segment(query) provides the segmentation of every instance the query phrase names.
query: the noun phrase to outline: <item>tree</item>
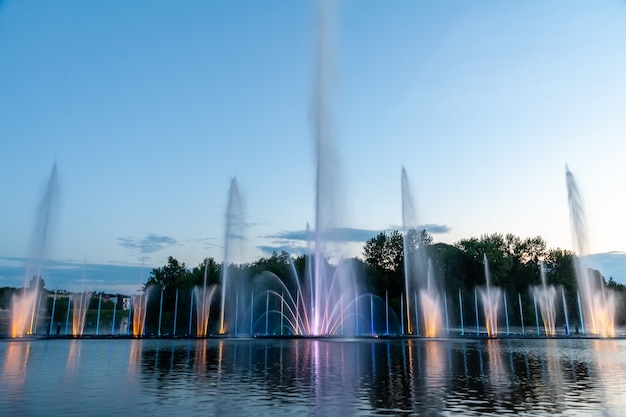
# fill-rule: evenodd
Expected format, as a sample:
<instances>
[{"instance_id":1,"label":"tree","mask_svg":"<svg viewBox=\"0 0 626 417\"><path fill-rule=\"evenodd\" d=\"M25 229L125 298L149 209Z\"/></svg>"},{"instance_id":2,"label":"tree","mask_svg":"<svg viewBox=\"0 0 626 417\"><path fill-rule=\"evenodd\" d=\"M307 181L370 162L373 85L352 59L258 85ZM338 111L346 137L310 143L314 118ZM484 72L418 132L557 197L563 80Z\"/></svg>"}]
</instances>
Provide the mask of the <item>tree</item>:
<instances>
[{"instance_id":1,"label":"tree","mask_svg":"<svg viewBox=\"0 0 626 417\"><path fill-rule=\"evenodd\" d=\"M364 246L363 252L365 265L367 268L367 284L368 290L384 298L386 290L393 297L399 296L403 287L403 263L404 259L403 246L403 236L398 231L394 231L389 234L382 232L367 241Z\"/></svg>"},{"instance_id":2,"label":"tree","mask_svg":"<svg viewBox=\"0 0 626 417\"><path fill-rule=\"evenodd\" d=\"M31 290L37 289L42 292L45 287L45 283L44 279L40 276L38 276L34 275L29 282L29 289L33 289Z\"/></svg>"},{"instance_id":3,"label":"tree","mask_svg":"<svg viewBox=\"0 0 626 417\"><path fill-rule=\"evenodd\" d=\"M379 233L376 237L369 239L365 244L363 251L365 264L370 268L382 272L388 272L397 271L403 267L403 236L397 231L393 231L388 235L384 232Z\"/></svg>"},{"instance_id":4,"label":"tree","mask_svg":"<svg viewBox=\"0 0 626 417\"><path fill-rule=\"evenodd\" d=\"M285 279L292 274L291 269L291 259L289 254L285 251L281 251L281 253L274 252L269 258L262 258L251 264L251 268L252 276L264 271L269 271L284 279Z\"/></svg>"},{"instance_id":5,"label":"tree","mask_svg":"<svg viewBox=\"0 0 626 417\"><path fill-rule=\"evenodd\" d=\"M563 286L567 293L571 295L574 300L577 286L574 265L574 255L571 251L558 248L547 251L544 263L544 267L549 283L557 285Z\"/></svg>"},{"instance_id":6,"label":"tree","mask_svg":"<svg viewBox=\"0 0 626 417\"><path fill-rule=\"evenodd\" d=\"M170 255L168 258L168 262L165 266L153 269L147 282L145 287L152 285L157 285L161 287L178 288L187 283L191 277L188 271L187 271L185 263L181 263Z\"/></svg>"},{"instance_id":7,"label":"tree","mask_svg":"<svg viewBox=\"0 0 626 417\"><path fill-rule=\"evenodd\" d=\"M473 260L472 265L467 265L473 273L481 277L477 279L477 283L484 284L486 279L484 265L484 259L486 255L488 263L491 281L492 284L498 286L509 277L513 264L513 260L503 235L495 233L490 235L485 234L478 238L463 239L455 245L464 251Z\"/></svg>"},{"instance_id":8,"label":"tree","mask_svg":"<svg viewBox=\"0 0 626 417\"><path fill-rule=\"evenodd\" d=\"M419 231L415 229L409 229L406 233L406 237L405 241L407 245L406 252L418 251L416 250L428 248L433 242L432 234L427 233L425 229Z\"/></svg>"},{"instance_id":9,"label":"tree","mask_svg":"<svg viewBox=\"0 0 626 417\"><path fill-rule=\"evenodd\" d=\"M192 269L190 273L190 278L187 284L188 287L198 286L202 286L204 283L205 268L206 269L207 279L207 285L215 284L219 284L221 275L221 266L211 257L205 259L202 263Z\"/></svg>"}]
</instances>

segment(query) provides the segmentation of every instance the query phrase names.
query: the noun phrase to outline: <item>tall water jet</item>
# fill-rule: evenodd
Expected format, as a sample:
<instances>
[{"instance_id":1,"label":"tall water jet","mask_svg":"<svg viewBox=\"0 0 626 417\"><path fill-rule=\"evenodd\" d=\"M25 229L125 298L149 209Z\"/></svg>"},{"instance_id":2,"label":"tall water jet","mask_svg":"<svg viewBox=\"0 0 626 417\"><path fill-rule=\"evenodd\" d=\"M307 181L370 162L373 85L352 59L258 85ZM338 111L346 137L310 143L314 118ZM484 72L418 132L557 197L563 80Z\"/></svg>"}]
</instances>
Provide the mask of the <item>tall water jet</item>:
<instances>
[{"instance_id":1,"label":"tall water jet","mask_svg":"<svg viewBox=\"0 0 626 417\"><path fill-rule=\"evenodd\" d=\"M411 306L410 295L418 292L417 277L418 273L417 254L409 249L409 230L415 230L416 225L416 216L413 201L406 171L402 166L401 177L402 207L403 237L405 292L406 300L405 304L407 323L407 334L413 334L413 327L411 323ZM416 304L413 307L416 311L418 307ZM418 322L413 324L417 326Z\"/></svg>"},{"instance_id":2,"label":"tall water jet","mask_svg":"<svg viewBox=\"0 0 626 417\"><path fill-rule=\"evenodd\" d=\"M207 336L212 298L216 289L216 285L207 286L208 262L206 258L203 282L203 287L196 286L194 289L195 302L197 314L196 327L196 337L203 337Z\"/></svg>"},{"instance_id":3,"label":"tall water jet","mask_svg":"<svg viewBox=\"0 0 626 417\"><path fill-rule=\"evenodd\" d=\"M533 287L533 292L539 306L539 311L542 319L544 330L546 336L556 336L556 299L557 293L556 288L552 285L547 285L546 275L543 262L540 262L540 269L541 285Z\"/></svg>"},{"instance_id":4,"label":"tall water jet","mask_svg":"<svg viewBox=\"0 0 626 417\"><path fill-rule=\"evenodd\" d=\"M567 306L566 301L565 292L563 287L561 287L561 291L563 306L564 316L565 320L566 332L567 336L570 336L570 332L569 319Z\"/></svg>"},{"instance_id":5,"label":"tall water jet","mask_svg":"<svg viewBox=\"0 0 626 417\"><path fill-rule=\"evenodd\" d=\"M40 294L39 287L25 287L22 293L17 296L13 296L11 311L11 336L15 338L23 336L27 334L33 334L34 326L35 314Z\"/></svg>"},{"instance_id":6,"label":"tall water jet","mask_svg":"<svg viewBox=\"0 0 626 417\"><path fill-rule=\"evenodd\" d=\"M52 168L45 190L43 198L37 211L29 259L24 279L23 294L13 297L11 311L11 337L18 337L28 334L33 334L37 326L38 310L42 288L40 289L43 263L53 226L56 201L58 197L58 177L56 162Z\"/></svg>"},{"instance_id":7,"label":"tall water jet","mask_svg":"<svg viewBox=\"0 0 626 417\"><path fill-rule=\"evenodd\" d=\"M437 336L442 324L441 310L440 303L440 298L434 282L434 272L431 260L428 260L427 285L425 289L420 289L420 300L422 311L422 315L424 322L424 336L429 337L435 337Z\"/></svg>"},{"instance_id":8,"label":"tall water jet","mask_svg":"<svg viewBox=\"0 0 626 417\"><path fill-rule=\"evenodd\" d=\"M91 292L84 292L80 293L73 293L71 296L71 303L73 307L72 314L72 334L74 337L78 337L82 336L85 328L86 318L86 314L88 309L91 296Z\"/></svg>"},{"instance_id":9,"label":"tall water jet","mask_svg":"<svg viewBox=\"0 0 626 417\"><path fill-rule=\"evenodd\" d=\"M581 302L582 315L584 319L585 325L591 334L607 337L615 337L615 314L616 302L614 293L606 288L601 277L595 278L589 269L583 265L582 261L588 253L588 237L582 199L573 175L566 165L566 178L573 244L575 253L574 264Z\"/></svg>"},{"instance_id":10,"label":"tall water jet","mask_svg":"<svg viewBox=\"0 0 626 417\"><path fill-rule=\"evenodd\" d=\"M341 300L352 300L357 292L351 271L339 267L333 272L328 263L329 243L337 240L333 233L338 228L341 188L340 183L341 178L338 154L333 134L331 88L332 79L331 68L333 1L323 0L318 2L319 10L316 64L312 110L312 127L315 161L315 224L313 234L313 255L307 259L308 296L301 300L310 299L309 305L305 307L309 321L309 335L322 335L340 332L343 324L339 319L345 309L356 308L354 303L345 303L341 309Z\"/></svg>"},{"instance_id":11,"label":"tall water jet","mask_svg":"<svg viewBox=\"0 0 626 417\"><path fill-rule=\"evenodd\" d=\"M245 226L243 218L243 214L242 203L236 178L233 178L230 183L227 206L225 218L224 252L221 273L221 303L219 327L219 333L224 334L232 327L231 325L235 318L233 312L226 317L226 309L234 310L234 304L233 300L237 293L237 289L233 289L232 277L230 277L229 270L234 243L241 242L244 238L244 232ZM229 320L228 324L225 320Z\"/></svg>"},{"instance_id":12,"label":"tall water jet","mask_svg":"<svg viewBox=\"0 0 626 417\"><path fill-rule=\"evenodd\" d=\"M486 329L488 337L497 337L498 333L498 320L499 302L502 297L501 294L500 289L491 286L491 280L487 256L484 254L484 263L486 286L480 289L481 299L485 316Z\"/></svg>"},{"instance_id":13,"label":"tall water jet","mask_svg":"<svg viewBox=\"0 0 626 417\"><path fill-rule=\"evenodd\" d=\"M148 301L154 287L145 287L143 294L132 295L131 299L132 309L132 335L136 337L141 337L145 334L145 330L147 307Z\"/></svg>"},{"instance_id":14,"label":"tall water jet","mask_svg":"<svg viewBox=\"0 0 626 417\"><path fill-rule=\"evenodd\" d=\"M314 248L311 292L312 296L310 316L312 320L312 332L316 335L324 333L324 313L327 309L323 301L325 291L324 255L326 251L323 235L325 231L330 230L334 227L335 195L337 190L333 181L336 155L332 140L329 95L329 63L330 31L328 18L329 8L328 3L320 1L318 25L317 63L313 104L313 131L315 150L315 209Z\"/></svg>"},{"instance_id":15,"label":"tall water jet","mask_svg":"<svg viewBox=\"0 0 626 417\"><path fill-rule=\"evenodd\" d=\"M408 334L419 334L419 325L417 311L421 306L422 318L424 325L424 335L428 337L436 337L441 327L442 317L441 297L430 261L426 262L425 243L423 239L423 232L419 232L416 213L406 168L402 167L401 176L402 204L404 267L406 304L405 302L407 329ZM411 303L410 294L419 293L420 306L417 303L417 296ZM414 311L415 320L411 323L411 310Z\"/></svg>"}]
</instances>

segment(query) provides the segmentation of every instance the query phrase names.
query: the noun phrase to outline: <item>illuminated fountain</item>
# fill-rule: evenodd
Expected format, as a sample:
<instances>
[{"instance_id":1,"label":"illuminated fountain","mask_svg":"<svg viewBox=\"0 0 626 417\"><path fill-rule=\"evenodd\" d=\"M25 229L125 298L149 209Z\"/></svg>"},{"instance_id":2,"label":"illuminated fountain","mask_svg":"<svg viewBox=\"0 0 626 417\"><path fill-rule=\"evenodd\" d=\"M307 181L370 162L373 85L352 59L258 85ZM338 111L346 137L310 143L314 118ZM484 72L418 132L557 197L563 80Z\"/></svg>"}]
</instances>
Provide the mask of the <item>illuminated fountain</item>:
<instances>
[{"instance_id":1,"label":"illuminated fountain","mask_svg":"<svg viewBox=\"0 0 626 417\"><path fill-rule=\"evenodd\" d=\"M539 305L539 309L544 327L545 336L556 336L556 311L557 289L552 285L547 285L546 280L546 276L543 262L541 262L540 267L541 285L533 287L533 295Z\"/></svg>"},{"instance_id":2,"label":"illuminated fountain","mask_svg":"<svg viewBox=\"0 0 626 417\"><path fill-rule=\"evenodd\" d=\"M239 331L239 323L249 322L249 334L286 334L317 336L360 333L367 324L362 320L367 304L371 313L373 301L359 292L352 269L348 263L340 261L336 269L327 262L331 252L330 244L336 240L338 209L340 193L338 167L338 158L332 136L329 88L329 67L330 35L328 2L323 2L320 12L317 66L312 114L315 152L315 229L309 234L312 247L311 254L307 255L304 277L294 276L296 283L287 287L284 282L266 274L256 280L270 283L270 287L255 287L256 291L250 292L248 288L239 285L235 286L228 274L227 262L231 243L230 238L238 238L231 228L239 223L236 217L237 205L230 205L233 200L232 183L226 220L225 262L223 266L220 334L233 334ZM369 321L368 332L371 332L371 319Z\"/></svg>"},{"instance_id":3,"label":"illuminated fountain","mask_svg":"<svg viewBox=\"0 0 626 417\"><path fill-rule=\"evenodd\" d=\"M426 288L419 289L422 314L424 321L424 336L429 337L437 337L442 326L442 320L440 296L435 284L434 276L434 272L431 260L429 258L428 262L427 283Z\"/></svg>"},{"instance_id":4,"label":"illuminated fountain","mask_svg":"<svg viewBox=\"0 0 626 417\"><path fill-rule=\"evenodd\" d=\"M14 296L12 301L11 322L11 326L10 331L11 337L18 337L34 333L35 322L37 314L36 312L40 293L38 288L30 288L28 289L24 289L23 293L18 296Z\"/></svg>"},{"instance_id":5,"label":"illuminated fountain","mask_svg":"<svg viewBox=\"0 0 626 417\"><path fill-rule=\"evenodd\" d=\"M341 230L339 215L341 200L339 166L332 126L328 54L330 38L326 10L322 10L319 26L319 41L312 118L312 130L315 153L315 216L313 228L307 231L310 253L306 254L304 272L299 274L290 258L292 275L280 277L266 271L254 278L238 276L236 267L232 264L235 246L244 239L245 224L237 179L230 181L225 219L223 258L219 286L207 284L207 264L203 285L194 288L189 300L189 336L192 332L193 314L195 310L195 336L208 337L212 332L232 336L242 335L355 336L384 334L441 336L445 318L445 330L449 334L447 299L436 279L434 268L423 249L407 172L403 167L401 173L403 248L404 252L404 292L400 297L400 309L391 313L396 321L390 330L388 300L361 291L353 263L342 259L337 232ZM566 176L574 242L577 256L576 267L584 323L590 333L603 336L614 336L615 296L579 262L587 253L586 233L581 201L572 175L567 169ZM478 303L480 299L487 336L498 337L498 314L502 301L509 335L508 311L506 296L499 288L492 288L488 262L485 254L484 263L486 285L474 290L477 335L480 331ZM13 300L11 333L14 337L35 333L42 295L38 278L31 287ZM39 277L48 230L56 180L56 165L52 172L38 218L33 255L26 278ZM541 268L542 284L531 289L543 321L545 336L556 335L556 288L546 285L545 272ZM132 333L136 338L145 335L147 307L153 289L147 287L143 294L132 296ZM72 306L72 335L79 337L84 334L90 293L72 294L67 307ZM462 294L459 288L459 318L461 322L461 334L465 335ZM163 307L163 289L161 289L158 335L160 336ZM521 296L518 292L522 330L524 335L524 318ZM174 335L177 329L178 292L174 312ZM332 265L330 259L339 259L336 266ZM561 294L565 310L565 295L563 290Z\"/></svg>"},{"instance_id":6,"label":"illuminated fountain","mask_svg":"<svg viewBox=\"0 0 626 417\"><path fill-rule=\"evenodd\" d=\"M402 206L403 234L404 265L405 285L404 303L406 314L407 334L420 334L419 327L420 323L418 311L420 305L424 326L424 337L436 337L441 329L442 315L441 297L434 276L434 272L429 259L426 272L424 268L426 255L422 247L417 247L419 236L415 210L407 173L403 166L401 174ZM417 298L419 292L419 306Z\"/></svg>"},{"instance_id":7,"label":"illuminated fountain","mask_svg":"<svg viewBox=\"0 0 626 417\"><path fill-rule=\"evenodd\" d=\"M331 65L330 58L331 49L330 2L320 2L320 18L318 24L317 66L316 70L314 102L312 111L316 169L315 178L315 219L313 256L307 258L306 276L304 280L309 283L308 294L304 294L303 301L309 320L309 334L314 335L337 334L340 330L337 324L349 304L358 303L359 291L350 270L339 267L333 272L329 267L327 260L332 239L330 233L337 228L341 193L338 157L333 139L330 88L331 79L330 72Z\"/></svg>"},{"instance_id":8,"label":"illuminated fountain","mask_svg":"<svg viewBox=\"0 0 626 417\"><path fill-rule=\"evenodd\" d=\"M35 334L39 317L42 313L41 308L41 295L40 280L45 253L50 237L54 214L54 205L58 192L58 178L56 162L53 167L45 189L45 192L37 213L30 255L25 276L23 293L13 297L11 308L11 320L10 329L12 337L19 337L29 334Z\"/></svg>"},{"instance_id":9,"label":"illuminated fountain","mask_svg":"<svg viewBox=\"0 0 626 417\"><path fill-rule=\"evenodd\" d=\"M406 319L406 334L419 334L419 327L417 297L415 296L419 289L418 280L420 265L417 251L410 250L410 232L415 230L416 224L416 216L407 175L403 166L401 173L402 209L403 232L404 270L405 283L404 304ZM412 324L412 310L415 316Z\"/></svg>"},{"instance_id":10,"label":"illuminated fountain","mask_svg":"<svg viewBox=\"0 0 626 417\"><path fill-rule=\"evenodd\" d=\"M583 263L583 259L588 253L588 238L582 200L573 175L566 165L566 180L574 250L576 255L574 263L580 298L581 321L583 333L587 330L592 334L604 337L615 337L616 302L614 293L605 287L601 277L597 280L589 269Z\"/></svg>"},{"instance_id":11,"label":"illuminated fountain","mask_svg":"<svg viewBox=\"0 0 626 417\"><path fill-rule=\"evenodd\" d=\"M485 319L486 331L488 337L498 337L498 319L499 303L502 298L501 289L491 286L490 274L487 256L484 254L484 263L486 284L485 287L478 289L481 298Z\"/></svg>"},{"instance_id":12,"label":"illuminated fountain","mask_svg":"<svg viewBox=\"0 0 626 417\"><path fill-rule=\"evenodd\" d=\"M202 287L196 286L193 291L193 295L195 298L195 302L197 314L196 327L196 335L199 337L205 337L208 333L208 329L211 305L214 293L217 288L215 285L207 286L208 262L208 258L205 262L204 278ZM191 330L191 313L190 315L190 332ZM193 305L193 298L192 300L192 307Z\"/></svg>"},{"instance_id":13,"label":"illuminated fountain","mask_svg":"<svg viewBox=\"0 0 626 417\"><path fill-rule=\"evenodd\" d=\"M241 199L236 178L233 178L230 183L227 206L225 217L224 252L221 273L221 304L219 330L219 334L230 334L234 333L234 323L238 319L235 306L239 294L245 292L246 288L245 284L235 281L230 275L230 264L235 244L240 243L244 240L245 223L243 217L243 211ZM207 302L206 283L202 290L203 294L203 302ZM206 312L206 319L208 323L208 309Z\"/></svg>"},{"instance_id":14,"label":"illuminated fountain","mask_svg":"<svg viewBox=\"0 0 626 417\"><path fill-rule=\"evenodd\" d=\"M72 334L74 337L78 337L82 336L85 328L86 315L91 297L91 292L83 292L81 293L76 293L72 294L70 298L70 302L72 306Z\"/></svg>"},{"instance_id":15,"label":"illuminated fountain","mask_svg":"<svg viewBox=\"0 0 626 417\"><path fill-rule=\"evenodd\" d=\"M147 307L148 301L154 287L147 287L142 294L132 295L131 299L132 319L132 335L136 337L140 337L145 334L145 330Z\"/></svg>"},{"instance_id":16,"label":"illuminated fountain","mask_svg":"<svg viewBox=\"0 0 626 417\"><path fill-rule=\"evenodd\" d=\"M235 178L231 183L225 221L224 254L220 287L220 313L218 333L229 335L248 334L255 335L283 334L316 336L370 333L374 332L371 318L374 308L380 302L369 295L362 295L357 287L354 273L350 264L340 260L337 267L330 266L328 259L332 256L340 257L339 247L329 247L337 238L338 225L337 218L340 193L338 167L338 160L332 135L329 65L330 35L328 2L321 2L316 77L312 112L315 153L315 229L308 232L310 248L303 276L298 276L293 267L293 277L277 277L270 273L264 273L250 281L232 275L229 268L234 244L242 240L245 226L242 216L241 200ZM203 293L197 300L198 317L202 324L197 333L200 337L208 326L211 292L206 286L196 289L196 294Z\"/></svg>"},{"instance_id":17,"label":"illuminated fountain","mask_svg":"<svg viewBox=\"0 0 626 417\"><path fill-rule=\"evenodd\" d=\"M327 290L322 293L323 298L320 303L315 303L311 284L315 277L306 272L304 277L298 277L292 262L292 279L280 278L273 273L266 271L255 278L254 291L256 302L250 306L250 326L255 334L266 335L338 336L373 335L378 333L374 326L372 316L377 306L383 314L382 300L369 294L348 293L341 290L341 283L350 282L346 279L356 276L349 261L342 261L334 268L327 264L325 268ZM321 305L323 309L319 324L320 333L316 333L312 315L315 305ZM311 256L307 260L310 265L314 260Z\"/></svg>"}]
</instances>

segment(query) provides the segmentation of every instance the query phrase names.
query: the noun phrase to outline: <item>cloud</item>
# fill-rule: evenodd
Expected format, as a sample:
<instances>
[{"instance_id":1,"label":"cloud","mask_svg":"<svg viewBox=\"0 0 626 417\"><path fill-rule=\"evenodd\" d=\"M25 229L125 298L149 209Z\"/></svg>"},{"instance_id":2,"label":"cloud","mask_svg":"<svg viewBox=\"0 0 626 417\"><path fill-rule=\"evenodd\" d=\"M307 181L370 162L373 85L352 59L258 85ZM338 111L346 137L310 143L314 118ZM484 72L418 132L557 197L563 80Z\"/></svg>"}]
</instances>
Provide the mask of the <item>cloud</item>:
<instances>
[{"instance_id":1,"label":"cloud","mask_svg":"<svg viewBox=\"0 0 626 417\"><path fill-rule=\"evenodd\" d=\"M445 225L431 224L422 224L424 225L419 225L411 228L421 231L422 229L431 234L444 234L450 232L451 228ZM394 225L385 231L391 231L396 230L401 231L404 227L401 225Z\"/></svg>"},{"instance_id":2,"label":"cloud","mask_svg":"<svg viewBox=\"0 0 626 417\"><path fill-rule=\"evenodd\" d=\"M222 248L223 246L217 242L217 238L215 237L208 237L204 238L197 238L189 239L188 242L192 242L193 244L198 243L202 245L204 249Z\"/></svg>"},{"instance_id":3,"label":"cloud","mask_svg":"<svg viewBox=\"0 0 626 417\"><path fill-rule=\"evenodd\" d=\"M284 244L282 245L278 244L276 245L265 245L257 246L257 248L267 255L271 255L275 252L277 253L286 252L292 255L298 256L311 252L308 248L301 246L293 244Z\"/></svg>"},{"instance_id":4,"label":"cloud","mask_svg":"<svg viewBox=\"0 0 626 417\"><path fill-rule=\"evenodd\" d=\"M381 230L350 228L336 228L323 231L321 238L327 241L344 242L365 242L375 236L382 232L389 232L393 230L401 230L402 227L389 229ZM271 238L287 240L310 241L315 239L314 231L299 230L297 231L287 231L279 233L275 235L265 236ZM432 234L442 234L447 233L451 230L447 225L427 224L416 227L416 229L425 230Z\"/></svg>"},{"instance_id":5,"label":"cloud","mask_svg":"<svg viewBox=\"0 0 626 417\"><path fill-rule=\"evenodd\" d=\"M428 224L424 224L426 225L421 225L416 228L416 229L420 230L424 230L429 233L434 234L444 234L450 232L451 229L447 226L446 225Z\"/></svg>"},{"instance_id":6,"label":"cloud","mask_svg":"<svg viewBox=\"0 0 626 417\"><path fill-rule=\"evenodd\" d=\"M364 242L381 232L378 230L374 230L350 228L333 228L335 229L323 230L321 238L327 241L346 242ZM297 231L287 231L279 233L275 235L267 236L269 238L273 238L285 240L311 241L315 239L315 235L314 231L301 230Z\"/></svg>"},{"instance_id":7,"label":"cloud","mask_svg":"<svg viewBox=\"0 0 626 417\"><path fill-rule=\"evenodd\" d=\"M128 237L118 237L117 239L122 247L128 248L132 252L138 251L141 254L148 254L160 251L167 248L179 244L173 237L162 235L158 235L151 233L144 238Z\"/></svg>"}]
</instances>

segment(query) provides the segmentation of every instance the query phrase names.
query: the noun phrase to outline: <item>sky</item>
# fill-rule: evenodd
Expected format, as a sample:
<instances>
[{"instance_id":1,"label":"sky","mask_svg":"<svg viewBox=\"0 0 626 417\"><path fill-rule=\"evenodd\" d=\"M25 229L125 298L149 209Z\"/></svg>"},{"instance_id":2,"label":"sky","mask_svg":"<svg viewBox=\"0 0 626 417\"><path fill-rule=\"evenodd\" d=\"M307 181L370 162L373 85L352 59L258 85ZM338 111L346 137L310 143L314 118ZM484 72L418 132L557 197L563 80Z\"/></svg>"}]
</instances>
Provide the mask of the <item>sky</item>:
<instances>
[{"instance_id":1,"label":"sky","mask_svg":"<svg viewBox=\"0 0 626 417\"><path fill-rule=\"evenodd\" d=\"M93 1L63 0L36 1L0 0L0 285L20 286L35 252L45 258L43 275L48 287L132 291L144 283L151 269L165 264L170 255L192 268L208 257L224 260L225 224L231 179L235 178L241 202L242 238L229 258L233 261L251 261L284 249L296 254L306 247L306 226L315 227L316 165L313 117L320 12L316 1ZM551 248L573 249L564 169L566 164L574 175L584 203L590 253L603 274L625 282L626 226L624 191L626 143L626 1L367 1L339 1L325 17L331 24L329 48L323 65L329 74L326 95L329 117L326 122L337 157L331 168L337 221L346 255L359 255L364 242L379 232L402 228L401 169L406 168L419 224L426 226L436 242L451 243L489 233L512 233L522 237L542 236ZM56 180L44 246L40 210L54 166Z\"/></svg>"}]
</instances>

